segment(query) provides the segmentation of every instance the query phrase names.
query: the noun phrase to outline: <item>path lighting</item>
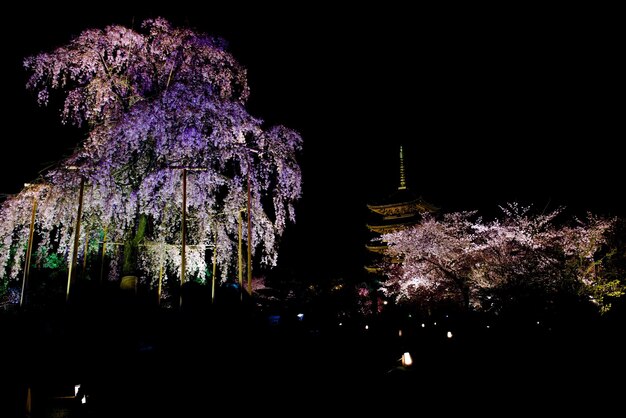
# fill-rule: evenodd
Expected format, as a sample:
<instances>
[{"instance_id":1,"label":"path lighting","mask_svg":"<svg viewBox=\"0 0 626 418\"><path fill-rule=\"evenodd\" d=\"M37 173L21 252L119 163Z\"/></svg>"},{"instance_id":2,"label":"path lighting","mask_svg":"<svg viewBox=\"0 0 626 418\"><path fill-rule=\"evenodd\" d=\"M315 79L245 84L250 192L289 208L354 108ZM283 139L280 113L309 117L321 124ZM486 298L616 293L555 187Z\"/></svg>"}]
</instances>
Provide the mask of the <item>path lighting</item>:
<instances>
[{"instance_id":1,"label":"path lighting","mask_svg":"<svg viewBox=\"0 0 626 418\"><path fill-rule=\"evenodd\" d=\"M78 384L74 386L74 395L75 397L78 396L81 386L82 385ZM85 394L82 394L81 403L81 404L85 404L87 400Z\"/></svg>"},{"instance_id":2,"label":"path lighting","mask_svg":"<svg viewBox=\"0 0 626 418\"><path fill-rule=\"evenodd\" d=\"M402 366L407 367L411 366L413 363L412 358L409 352L404 352L402 355L401 360Z\"/></svg>"}]
</instances>

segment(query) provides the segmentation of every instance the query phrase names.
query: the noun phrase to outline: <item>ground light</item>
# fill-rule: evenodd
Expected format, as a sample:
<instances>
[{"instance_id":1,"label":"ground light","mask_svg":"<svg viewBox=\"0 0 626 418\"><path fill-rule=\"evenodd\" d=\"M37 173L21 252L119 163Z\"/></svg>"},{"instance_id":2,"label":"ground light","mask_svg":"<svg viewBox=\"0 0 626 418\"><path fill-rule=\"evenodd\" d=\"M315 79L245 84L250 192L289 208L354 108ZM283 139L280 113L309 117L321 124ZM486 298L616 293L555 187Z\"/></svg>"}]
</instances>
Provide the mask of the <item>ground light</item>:
<instances>
[{"instance_id":1,"label":"ground light","mask_svg":"<svg viewBox=\"0 0 626 418\"><path fill-rule=\"evenodd\" d=\"M409 352L404 352L402 355L401 360L402 366L406 367L411 366L413 362L412 359L412 358Z\"/></svg>"},{"instance_id":2,"label":"ground light","mask_svg":"<svg viewBox=\"0 0 626 418\"><path fill-rule=\"evenodd\" d=\"M75 393L74 397L78 396L81 386L82 385L78 384L74 386ZM86 403L86 395L84 394L82 394L81 403L84 404Z\"/></svg>"}]
</instances>

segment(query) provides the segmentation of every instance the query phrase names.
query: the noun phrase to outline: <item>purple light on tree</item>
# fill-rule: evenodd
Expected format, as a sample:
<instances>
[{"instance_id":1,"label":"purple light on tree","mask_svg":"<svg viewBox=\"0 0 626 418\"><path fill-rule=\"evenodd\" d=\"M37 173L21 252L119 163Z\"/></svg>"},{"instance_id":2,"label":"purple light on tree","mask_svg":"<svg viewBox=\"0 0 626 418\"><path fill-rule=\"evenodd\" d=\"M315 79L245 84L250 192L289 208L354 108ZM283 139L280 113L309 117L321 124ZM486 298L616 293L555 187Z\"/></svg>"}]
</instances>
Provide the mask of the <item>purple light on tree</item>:
<instances>
[{"instance_id":1,"label":"purple light on tree","mask_svg":"<svg viewBox=\"0 0 626 418\"><path fill-rule=\"evenodd\" d=\"M30 75L26 87L35 92L41 105L46 105L52 95L62 100L62 122L87 127L87 136L71 155L45 174L43 185L36 189L26 189L5 202L0 210L0 277L16 278L23 262L24 250L34 193L38 201L36 230L39 237L39 256L55 251L67 259L71 257L77 197L81 178L85 181L80 237L81 251L97 252L105 232L107 242L124 244L124 251L116 251L116 245L105 246L112 261L111 276L142 273L154 285L163 267L169 274L180 275L181 251L182 182L181 167L200 169L188 172L186 192L187 222L186 275L202 275L206 269L205 250L216 251L216 261L224 278L236 268L239 213L248 209L248 182L250 190L251 237L243 227L244 240L263 265L274 266L277 262L277 240L289 222L295 222L294 203L301 197L301 173L296 157L302 146L300 134L283 126L265 127L263 121L250 115L245 107L249 91L245 70L226 49L224 41L184 28L174 28L163 18L144 21L139 32L118 25L86 30L66 45L49 52L26 58L24 64Z\"/></svg>"}]
</instances>

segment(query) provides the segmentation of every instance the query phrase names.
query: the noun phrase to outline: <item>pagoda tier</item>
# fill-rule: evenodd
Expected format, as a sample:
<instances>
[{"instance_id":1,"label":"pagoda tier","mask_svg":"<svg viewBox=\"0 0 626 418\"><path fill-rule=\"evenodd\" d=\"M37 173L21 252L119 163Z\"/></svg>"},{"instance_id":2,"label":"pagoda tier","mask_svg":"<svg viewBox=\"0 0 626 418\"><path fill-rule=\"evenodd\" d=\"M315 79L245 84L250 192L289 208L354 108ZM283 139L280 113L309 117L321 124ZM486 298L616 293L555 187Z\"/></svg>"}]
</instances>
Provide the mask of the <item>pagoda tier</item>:
<instances>
[{"instance_id":1,"label":"pagoda tier","mask_svg":"<svg viewBox=\"0 0 626 418\"><path fill-rule=\"evenodd\" d=\"M383 234L397 231L409 227L418 223L420 219L418 212L413 214L408 214L404 216L400 217L383 217L377 220L374 220L366 225L369 230L378 234Z\"/></svg>"},{"instance_id":2,"label":"pagoda tier","mask_svg":"<svg viewBox=\"0 0 626 418\"><path fill-rule=\"evenodd\" d=\"M438 208L425 201L420 197L418 197L410 190L406 188L397 191L387 198L384 202L377 204L368 204L367 207L376 218L366 225L369 230L378 234L383 234L393 232L407 228L416 224L421 220L421 214L428 212L433 212L438 210Z\"/></svg>"},{"instance_id":3,"label":"pagoda tier","mask_svg":"<svg viewBox=\"0 0 626 418\"><path fill-rule=\"evenodd\" d=\"M386 218L390 217L399 218L413 217L416 213L431 212L438 210L438 208L424 201L421 197L416 197L409 189L402 189L404 190L399 190L388 198L386 202L381 204L368 204L367 206L370 211L381 215Z\"/></svg>"},{"instance_id":4,"label":"pagoda tier","mask_svg":"<svg viewBox=\"0 0 626 418\"><path fill-rule=\"evenodd\" d=\"M366 244L366 249L371 252L376 253L383 254L385 251L387 247L385 244L378 244L380 245L372 244L368 244L367 246Z\"/></svg>"},{"instance_id":5,"label":"pagoda tier","mask_svg":"<svg viewBox=\"0 0 626 418\"><path fill-rule=\"evenodd\" d=\"M381 269L377 267L366 266L364 267L367 272L373 274L378 274L382 271L379 270Z\"/></svg>"},{"instance_id":6,"label":"pagoda tier","mask_svg":"<svg viewBox=\"0 0 626 418\"><path fill-rule=\"evenodd\" d=\"M399 224L379 225L366 225L369 230L377 233L382 235L383 234L395 232L400 230L405 229L411 225L409 225L401 223L397 223Z\"/></svg>"}]
</instances>

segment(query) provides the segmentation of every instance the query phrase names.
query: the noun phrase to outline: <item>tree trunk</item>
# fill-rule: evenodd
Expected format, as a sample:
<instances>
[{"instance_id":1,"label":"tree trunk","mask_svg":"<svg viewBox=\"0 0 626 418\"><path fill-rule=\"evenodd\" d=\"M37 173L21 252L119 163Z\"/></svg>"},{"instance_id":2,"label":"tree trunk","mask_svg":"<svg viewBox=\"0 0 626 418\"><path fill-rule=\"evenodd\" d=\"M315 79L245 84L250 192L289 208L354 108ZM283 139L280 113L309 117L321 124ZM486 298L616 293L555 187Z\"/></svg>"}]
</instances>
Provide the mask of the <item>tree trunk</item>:
<instances>
[{"instance_id":1,"label":"tree trunk","mask_svg":"<svg viewBox=\"0 0 626 418\"><path fill-rule=\"evenodd\" d=\"M138 249L139 243L143 240L147 224L147 215L140 215L137 225L137 229L131 237L125 241L124 246L122 276L137 275L138 271Z\"/></svg>"},{"instance_id":2,"label":"tree trunk","mask_svg":"<svg viewBox=\"0 0 626 418\"><path fill-rule=\"evenodd\" d=\"M462 302L464 311L468 312L470 309L470 290L469 286L465 285L461 285L461 290Z\"/></svg>"}]
</instances>

